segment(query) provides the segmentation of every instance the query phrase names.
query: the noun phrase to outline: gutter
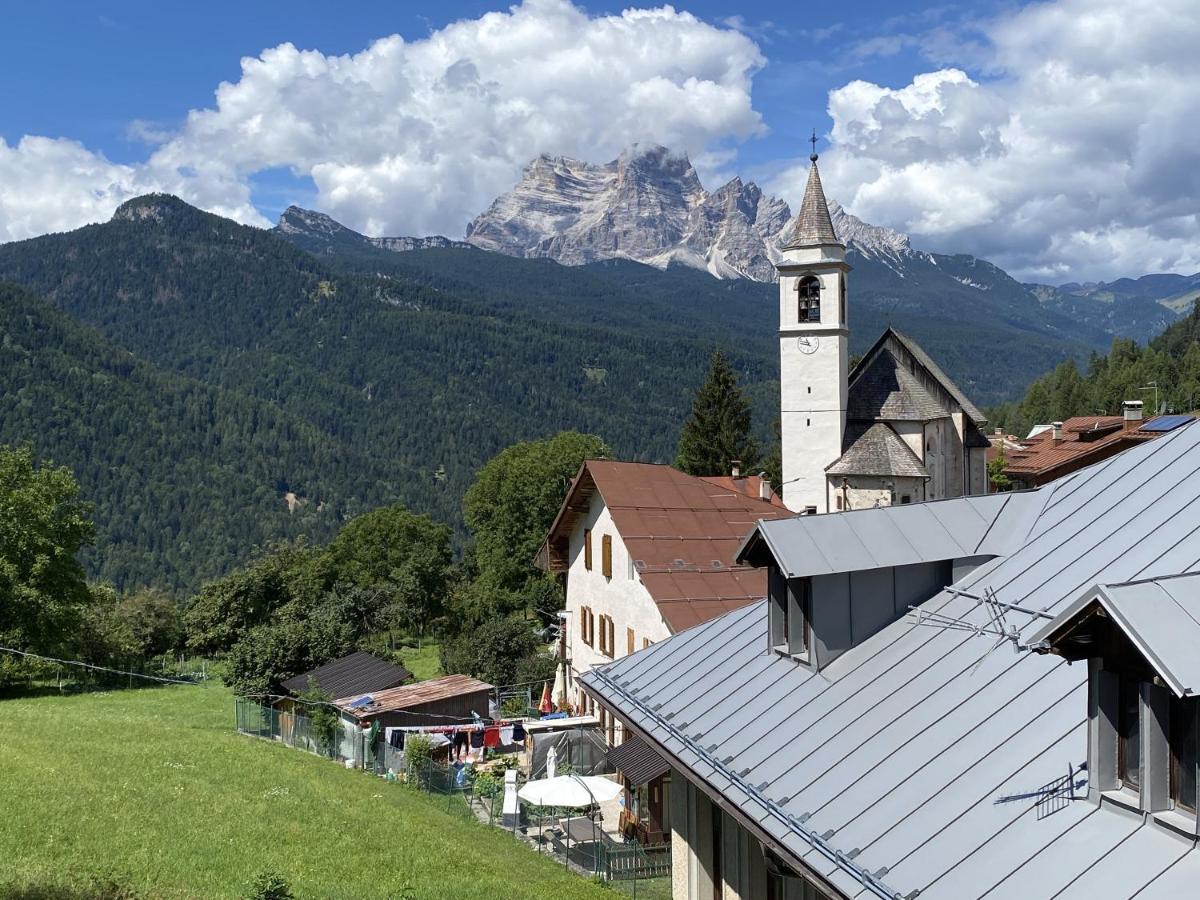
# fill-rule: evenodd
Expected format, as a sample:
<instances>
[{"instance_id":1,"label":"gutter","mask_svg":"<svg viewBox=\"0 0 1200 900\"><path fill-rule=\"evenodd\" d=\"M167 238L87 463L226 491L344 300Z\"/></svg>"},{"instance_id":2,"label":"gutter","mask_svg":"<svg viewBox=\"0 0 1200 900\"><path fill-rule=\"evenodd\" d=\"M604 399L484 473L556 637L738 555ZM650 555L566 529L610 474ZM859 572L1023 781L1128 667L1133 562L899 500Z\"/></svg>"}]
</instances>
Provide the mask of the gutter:
<instances>
[{"instance_id":1,"label":"gutter","mask_svg":"<svg viewBox=\"0 0 1200 900\"><path fill-rule=\"evenodd\" d=\"M792 816L726 765L698 746L678 729L632 695L600 669L593 669L581 681L585 688L589 686L585 678L594 677L682 743L693 753L762 806L769 815L803 840L823 857L860 883L869 892L882 900L902 900L904 895L888 886L881 878L888 872L885 866L873 874L853 861L854 851L846 853L830 845L824 837L805 827L803 820ZM760 826L752 829L764 835L769 843L789 857L798 860L802 868L812 872L811 867L799 860L793 851L780 845L776 839L762 831ZM658 740L638 728L644 738L667 757L678 760L677 755L666 750ZM718 798L718 805L746 824L752 824L743 811L729 808L723 798ZM820 881L839 893L844 893L813 871ZM681 768L692 770L681 761Z\"/></svg>"}]
</instances>

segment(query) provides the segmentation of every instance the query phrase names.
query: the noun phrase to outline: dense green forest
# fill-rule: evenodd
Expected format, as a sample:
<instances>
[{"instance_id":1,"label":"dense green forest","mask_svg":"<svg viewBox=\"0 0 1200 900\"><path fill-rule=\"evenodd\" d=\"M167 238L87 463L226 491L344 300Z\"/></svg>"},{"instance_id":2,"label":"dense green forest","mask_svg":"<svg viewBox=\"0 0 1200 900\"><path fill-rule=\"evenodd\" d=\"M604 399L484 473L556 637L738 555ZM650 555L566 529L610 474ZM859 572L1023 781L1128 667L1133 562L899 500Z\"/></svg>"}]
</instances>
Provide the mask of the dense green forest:
<instances>
[{"instance_id":1,"label":"dense green forest","mask_svg":"<svg viewBox=\"0 0 1200 900\"><path fill-rule=\"evenodd\" d=\"M461 500L483 463L509 445L571 429L603 436L617 458L667 462L675 457L679 430L714 349L723 347L750 401L758 445L769 448L778 405L777 287L712 278L704 272L615 261L577 268L460 248L396 253L370 247L305 244L303 237L253 229L194 209L173 197L155 195L128 202L108 223L0 246L0 277L19 283L72 317L63 317L30 294L9 288L0 295L1 373L17 402L0 411L0 442L23 444L73 470L96 509L97 543L85 553L88 572L126 590L150 584L182 594L239 565L261 544L302 535L321 542L358 511L395 503L452 525L460 548L465 535ZM1027 376L1096 345L1097 334L1071 338L1003 273L963 257L963 271L992 285L986 292L967 286L948 256L902 277L877 260L854 258L852 345L864 350L889 321L912 334L980 401L1010 398Z\"/></svg>"},{"instance_id":2,"label":"dense green forest","mask_svg":"<svg viewBox=\"0 0 1200 900\"><path fill-rule=\"evenodd\" d=\"M990 419L1008 432L1024 436L1033 425L1083 415L1120 413L1122 400L1144 400L1148 414L1155 414L1154 404L1167 411L1190 412L1200 407L1200 307L1198 303L1189 315L1143 346L1129 339L1115 339L1107 355L1092 354L1083 372L1073 361L1066 361L1031 385L1021 402L998 405L990 413Z\"/></svg>"}]
</instances>

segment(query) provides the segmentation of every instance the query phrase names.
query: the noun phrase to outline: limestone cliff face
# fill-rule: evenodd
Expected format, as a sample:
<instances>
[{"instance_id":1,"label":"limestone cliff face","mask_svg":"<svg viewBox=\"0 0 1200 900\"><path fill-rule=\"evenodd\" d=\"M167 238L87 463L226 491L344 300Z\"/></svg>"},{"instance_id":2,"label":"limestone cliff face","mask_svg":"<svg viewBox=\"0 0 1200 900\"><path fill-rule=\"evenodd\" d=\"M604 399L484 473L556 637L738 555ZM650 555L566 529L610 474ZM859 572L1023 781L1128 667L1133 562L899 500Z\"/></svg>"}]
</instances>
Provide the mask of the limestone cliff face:
<instances>
[{"instance_id":1,"label":"limestone cliff face","mask_svg":"<svg viewBox=\"0 0 1200 900\"><path fill-rule=\"evenodd\" d=\"M631 148L608 164L596 165L565 157L539 156L526 167L519 184L468 225L466 241L480 248L528 258L545 257L570 265L620 256L662 267L675 262L706 269L719 277L747 277L766 281L774 278L772 240L790 217L785 202L764 196L758 186L734 179L713 193L705 190L687 156L654 145Z\"/></svg>"},{"instance_id":2,"label":"limestone cliff face","mask_svg":"<svg viewBox=\"0 0 1200 900\"><path fill-rule=\"evenodd\" d=\"M608 164L596 165L565 157L540 156L527 165L516 188L501 196L467 227L466 241L480 248L526 258L550 258L570 266L619 256L664 268L673 262L703 269L718 277L774 281L779 241L793 217L786 202L765 195L756 184L735 178L711 193L705 190L687 156L657 145L631 148ZM831 213L840 236L864 253L895 255L908 251L908 237L892 230L869 226L831 203Z\"/></svg>"}]
</instances>

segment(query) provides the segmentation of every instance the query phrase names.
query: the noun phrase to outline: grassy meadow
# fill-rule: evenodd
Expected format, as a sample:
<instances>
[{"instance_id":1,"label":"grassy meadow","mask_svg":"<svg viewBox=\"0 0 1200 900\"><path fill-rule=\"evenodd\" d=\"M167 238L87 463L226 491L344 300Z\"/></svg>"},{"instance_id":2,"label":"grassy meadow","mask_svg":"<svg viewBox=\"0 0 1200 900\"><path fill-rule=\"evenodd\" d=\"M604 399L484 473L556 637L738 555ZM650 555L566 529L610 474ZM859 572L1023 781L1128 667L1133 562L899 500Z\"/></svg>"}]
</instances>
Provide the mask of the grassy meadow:
<instances>
[{"instance_id":1,"label":"grassy meadow","mask_svg":"<svg viewBox=\"0 0 1200 900\"><path fill-rule=\"evenodd\" d=\"M234 733L232 695L222 687L207 684L0 700L0 896L94 896L71 893L99 879L129 888L138 898L241 898L253 877L268 868L284 875L297 899L395 897L399 900L526 900L612 897L611 893L537 855L502 832L446 812L435 799L299 751Z\"/></svg>"}]
</instances>

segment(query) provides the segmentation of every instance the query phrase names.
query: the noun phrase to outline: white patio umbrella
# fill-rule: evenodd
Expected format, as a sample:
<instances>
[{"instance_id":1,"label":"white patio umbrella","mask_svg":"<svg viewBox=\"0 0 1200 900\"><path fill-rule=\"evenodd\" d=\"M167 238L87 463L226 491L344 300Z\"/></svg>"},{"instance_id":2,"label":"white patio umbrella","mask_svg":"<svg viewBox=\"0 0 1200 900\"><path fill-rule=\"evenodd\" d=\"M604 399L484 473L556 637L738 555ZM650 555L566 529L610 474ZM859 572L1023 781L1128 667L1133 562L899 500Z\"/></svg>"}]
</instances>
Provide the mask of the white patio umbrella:
<instances>
[{"instance_id":1,"label":"white patio umbrella","mask_svg":"<svg viewBox=\"0 0 1200 900\"><path fill-rule=\"evenodd\" d=\"M527 782L518 792L518 798L536 806L565 808L569 809L587 807L614 799L622 793L623 787L610 779L598 776L582 776L570 774ZM566 828L567 848L564 864L570 859L570 815L568 815ZM596 837L596 823L592 820L593 842ZM600 860L596 856L597 868Z\"/></svg>"},{"instance_id":2,"label":"white patio umbrella","mask_svg":"<svg viewBox=\"0 0 1200 900\"><path fill-rule=\"evenodd\" d=\"M537 806L571 808L585 807L613 800L621 794L623 789L619 784L605 777L593 776L564 775L527 782L518 792L520 799Z\"/></svg>"}]
</instances>

